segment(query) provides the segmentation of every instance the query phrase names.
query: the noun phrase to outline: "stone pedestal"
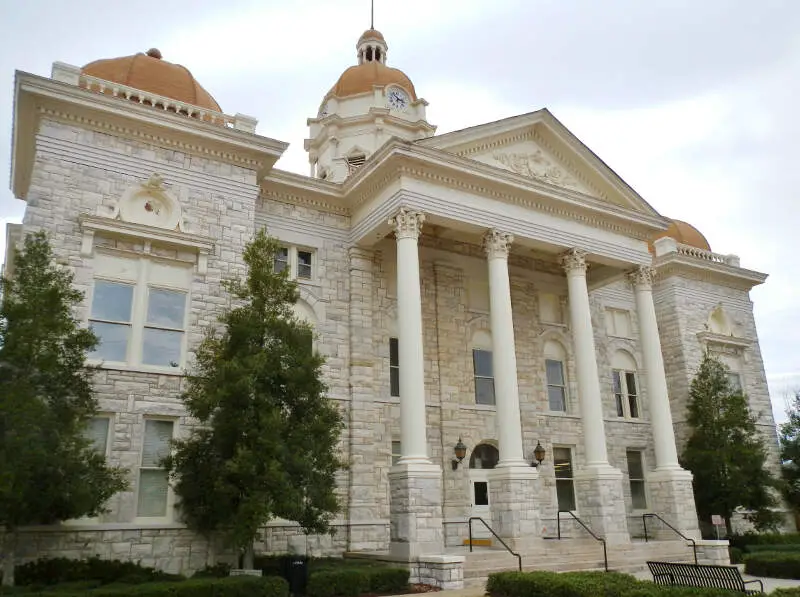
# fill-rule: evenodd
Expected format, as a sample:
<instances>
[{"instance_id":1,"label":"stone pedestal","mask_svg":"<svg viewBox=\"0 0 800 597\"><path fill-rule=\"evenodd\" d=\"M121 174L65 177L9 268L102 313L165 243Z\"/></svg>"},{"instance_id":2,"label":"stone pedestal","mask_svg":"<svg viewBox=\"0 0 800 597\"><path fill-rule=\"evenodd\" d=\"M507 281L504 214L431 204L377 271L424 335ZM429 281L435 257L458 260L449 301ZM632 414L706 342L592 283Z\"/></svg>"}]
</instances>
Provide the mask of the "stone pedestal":
<instances>
[{"instance_id":1,"label":"stone pedestal","mask_svg":"<svg viewBox=\"0 0 800 597\"><path fill-rule=\"evenodd\" d=\"M390 550L392 557L410 560L426 555L441 555L444 551L444 540L442 510L442 471L439 466L430 464L405 464L401 462L390 469L389 475L390 493Z\"/></svg>"},{"instance_id":2,"label":"stone pedestal","mask_svg":"<svg viewBox=\"0 0 800 597\"><path fill-rule=\"evenodd\" d=\"M623 486L623 474L618 469L608 466L606 467L591 467L575 473L574 480L575 489L578 505L578 516L599 536L606 539L608 544L629 543L630 538L627 526L627 514Z\"/></svg>"},{"instance_id":3,"label":"stone pedestal","mask_svg":"<svg viewBox=\"0 0 800 597\"><path fill-rule=\"evenodd\" d=\"M647 476L651 505L651 511L658 514L689 538L701 539L693 492L691 472L682 469L661 471L657 469ZM653 519L652 527L654 532L660 538L675 534L671 531L663 531L663 525ZM650 529L648 524L648 533Z\"/></svg>"},{"instance_id":4,"label":"stone pedestal","mask_svg":"<svg viewBox=\"0 0 800 597\"><path fill-rule=\"evenodd\" d=\"M726 540L698 540L696 544L698 560L698 564L721 565L730 565L729 548L729 542Z\"/></svg>"},{"instance_id":5,"label":"stone pedestal","mask_svg":"<svg viewBox=\"0 0 800 597\"><path fill-rule=\"evenodd\" d=\"M410 573L409 582L426 584L434 586L444 590L456 590L464 588L464 564L465 560L464 556L448 555L433 555L420 558L410 564Z\"/></svg>"},{"instance_id":6,"label":"stone pedestal","mask_svg":"<svg viewBox=\"0 0 800 597\"><path fill-rule=\"evenodd\" d=\"M513 549L528 547L540 539L540 519L536 491L538 483L538 472L536 468L515 466L497 468L491 471L488 476L489 482L491 521L487 521L498 535Z\"/></svg>"}]
</instances>

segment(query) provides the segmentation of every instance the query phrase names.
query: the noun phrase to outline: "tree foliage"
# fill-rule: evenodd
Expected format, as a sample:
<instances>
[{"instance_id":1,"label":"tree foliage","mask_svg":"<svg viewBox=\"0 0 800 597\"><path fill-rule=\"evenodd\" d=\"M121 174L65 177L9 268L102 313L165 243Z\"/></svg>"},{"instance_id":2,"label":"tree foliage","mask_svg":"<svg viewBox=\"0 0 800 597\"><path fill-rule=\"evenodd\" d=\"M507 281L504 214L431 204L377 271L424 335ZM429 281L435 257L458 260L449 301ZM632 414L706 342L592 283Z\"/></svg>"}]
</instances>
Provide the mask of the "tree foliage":
<instances>
[{"instance_id":1,"label":"tree foliage","mask_svg":"<svg viewBox=\"0 0 800 597\"><path fill-rule=\"evenodd\" d=\"M3 292L0 308L0 483L0 522L6 534L13 536L19 526L45 524L101 513L108 499L126 486L123 471L107 466L104 455L98 453L85 435L86 425L98 407L92 387L92 371L85 365L86 355L97 343L96 336L77 322L73 313L84 295L72 287L72 274L57 266L45 234L26 235L23 250L15 252L14 278L2 280Z\"/></svg>"},{"instance_id":2,"label":"tree foliage","mask_svg":"<svg viewBox=\"0 0 800 597\"><path fill-rule=\"evenodd\" d=\"M236 305L221 316L222 331L208 334L196 352L196 362L183 397L189 413L201 423L187 439L175 441L175 450L165 463L172 476L184 519L190 527L206 535L218 532L231 544L248 553L260 528L274 516L295 521L309 534L329 531L329 523L339 507L335 493L335 473L342 467L336 452L342 426L341 413L327 397L321 375L322 357L312 349L313 329L295 316L292 308L298 298L297 286L284 272L276 273L273 267L278 245L261 230L243 253L248 270L246 278L225 284Z\"/></svg>"},{"instance_id":3,"label":"tree foliage","mask_svg":"<svg viewBox=\"0 0 800 597\"><path fill-rule=\"evenodd\" d=\"M740 390L731 387L727 374L729 368L713 356L706 353L691 384L688 417L691 433L682 457L682 465L693 473L695 501L699 517L707 522L713 514L723 515L729 535L732 531L731 518L738 507L744 509L744 516L759 530L775 527L779 516L771 509L778 505L773 491L779 483L765 467L766 453L764 442L756 430L755 419L750 412L746 395Z\"/></svg>"},{"instance_id":4,"label":"tree foliage","mask_svg":"<svg viewBox=\"0 0 800 597\"><path fill-rule=\"evenodd\" d=\"M787 410L787 421L780 425L780 443L781 451L780 456L782 464L781 470L784 483L783 492L785 499L795 512L800 512L800 390L796 390L791 404Z\"/></svg>"}]
</instances>

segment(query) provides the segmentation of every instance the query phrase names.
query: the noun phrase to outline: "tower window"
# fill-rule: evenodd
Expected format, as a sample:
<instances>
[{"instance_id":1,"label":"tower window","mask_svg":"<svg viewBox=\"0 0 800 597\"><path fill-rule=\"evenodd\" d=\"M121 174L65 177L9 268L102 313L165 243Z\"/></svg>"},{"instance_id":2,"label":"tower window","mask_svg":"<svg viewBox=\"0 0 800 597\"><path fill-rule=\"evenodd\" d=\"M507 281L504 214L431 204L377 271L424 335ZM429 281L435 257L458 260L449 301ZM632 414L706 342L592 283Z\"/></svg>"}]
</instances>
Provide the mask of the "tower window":
<instances>
[{"instance_id":1,"label":"tower window","mask_svg":"<svg viewBox=\"0 0 800 597\"><path fill-rule=\"evenodd\" d=\"M366 51L366 60L368 61L372 61L373 57L373 52L372 47L368 47Z\"/></svg>"},{"instance_id":2,"label":"tower window","mask_svg":"<svg viewBox=\"0 0 800 597\"><path fill-rule=\"evenodd\" d=\"M380 61L381 57L380 50L381 49L377 48L375 50L375 57L376 61Z\"/></svg>"},{"instance_id":3,"label":"tower window","mask_svg":"<svg viewBox=\"0 0 800 597\"><path fill-rule=\"evenodd\" d=\"M360 167L364 165L366 158L366 156L362 154L358 155L355 155L347 158L348 172L350 174L352 173Z\"/></svg>"}]
</instances>

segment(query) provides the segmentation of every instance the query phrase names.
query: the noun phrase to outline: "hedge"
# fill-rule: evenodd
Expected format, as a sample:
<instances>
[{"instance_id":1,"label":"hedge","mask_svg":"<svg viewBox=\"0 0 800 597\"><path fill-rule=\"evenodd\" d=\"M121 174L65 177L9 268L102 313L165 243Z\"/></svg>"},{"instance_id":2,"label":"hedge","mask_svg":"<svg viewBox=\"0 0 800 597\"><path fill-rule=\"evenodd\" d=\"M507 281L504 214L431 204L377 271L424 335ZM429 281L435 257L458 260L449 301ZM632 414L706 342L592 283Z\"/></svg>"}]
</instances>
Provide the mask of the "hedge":
<instances>
[{"instance_id":1,"label":"hedge","mask_svg":"<svg viewBox=\"0 0 800 597\"><path fill-rule=\"evenodd\" d=\"M76 588L73 583L58 586L49 587L43 590L35 591L21 587L11 590L10 594L19 594L28 597L120 597L288 597L289 593L288 584L284 579L276 577L258 577L241 576L221 579L191 579L178 582L158 582L135 585L128 585L115 583L89 590Z\"/></svg>"},{"instance_id":2,"label":"hedge","mask_svg":"<svg viewBox=\"0 0 800 597\"><path fill-rule=\"evenodd\" d=\"M321 570L311 572L307 587L307 597L356 597L368 593L380 593L384 594L408 592L409 570L402 568L376 567L364 567L360 568L349 568Z\"/></svg>"},{"instance_id":3,"label":"hedge","mask_svg":"<svg viewBox=\"0 0 800 597\"><path fill-rule=\"evenodd\" d=\"M747 546L747 553L776 552L791 552L800 553L800 544L794 544L791 543L787 544L757 544Z\"/></svg>"},{"instance_id":4,"label":"hedge","mask_svg":"<svg viewBox=\"0 0 800 597\"><path fill-rule=\"evenodd\" d=\"M771 545L800 544L800 533L747 533L739 535L733 535L729 537L730 545L747 552L751 546L758 545Z\"/></svg>"},{"instance_id":5,"label":"hedge","mask_svg":"<svg viewBox=\"0 0 800 597\"><path fill-rule=\"evenodd\" d=\"M97 557L80 560L64 558L44 558L17 566L15 570L15 584L20 585L29 585L47 586L82 581L97 581L103 585L112 583L139 584L157 581L180 581L186 578L180 575L167 573L153 568L145 567L133 562L116 560L104 560Z\"/></svg>"},{"instance_id":6,"label":"hedge","mask_svg":"<svg viewBox=\"0 0 800 597\"><path fill-rule=\"evenodd\" d=\"M794 552L761 552L746 555L744 559L745 569L745 573L755 576L765 577L795 579L800 579L800 553Z\"/></svg>"},{"instance_id":7,"label":"hedge","mask_svg":"<svg viewBox=\"0 0 800 597\"><path fill-rule=\"evenodd\" d=\"M770 593L770 597L800 597L800 588L781 588L774 590Z\"/></svg>"},{"instance_id":8,"label":"hedge","mask_svg":"<svg viewBox=\"0 0 800 597\"><path fill-rule=\"evenodd\" d=\"M647 581L640 581L629 575L619 573L589 572L566 573L544 572L503 572L490 574L487 582L486 591L491 597L731 597L731 591L722 589L672 588L661 587Z\"/></svg>"}]
</instances>

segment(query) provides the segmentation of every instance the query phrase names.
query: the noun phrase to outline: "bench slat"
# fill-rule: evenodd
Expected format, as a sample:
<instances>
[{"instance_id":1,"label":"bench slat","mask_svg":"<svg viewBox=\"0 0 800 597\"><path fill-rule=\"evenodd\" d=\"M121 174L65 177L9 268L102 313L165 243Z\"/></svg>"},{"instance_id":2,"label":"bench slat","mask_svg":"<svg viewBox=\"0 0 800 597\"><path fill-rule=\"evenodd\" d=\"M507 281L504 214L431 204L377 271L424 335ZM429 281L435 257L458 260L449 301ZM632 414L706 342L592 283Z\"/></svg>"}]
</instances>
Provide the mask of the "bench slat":
<instances>
[{"instance_id":1,"label":"bench slat","mask_svg":"<svg viewBox=\"0 0 800 597\"><path fill-rule=\"evenodd\" d=\"M740 573L738 568L731 566L700 565L668 562L648 561L647 564L653 577L653 582L658 585L665 586L680 586L716 588L733 590L748 594L758 594L763 593L763 584L760 591L746 588L746 584L757 582L761 585L761 581L749 581L745 582Z\"/></svg>"}]
</instances>

